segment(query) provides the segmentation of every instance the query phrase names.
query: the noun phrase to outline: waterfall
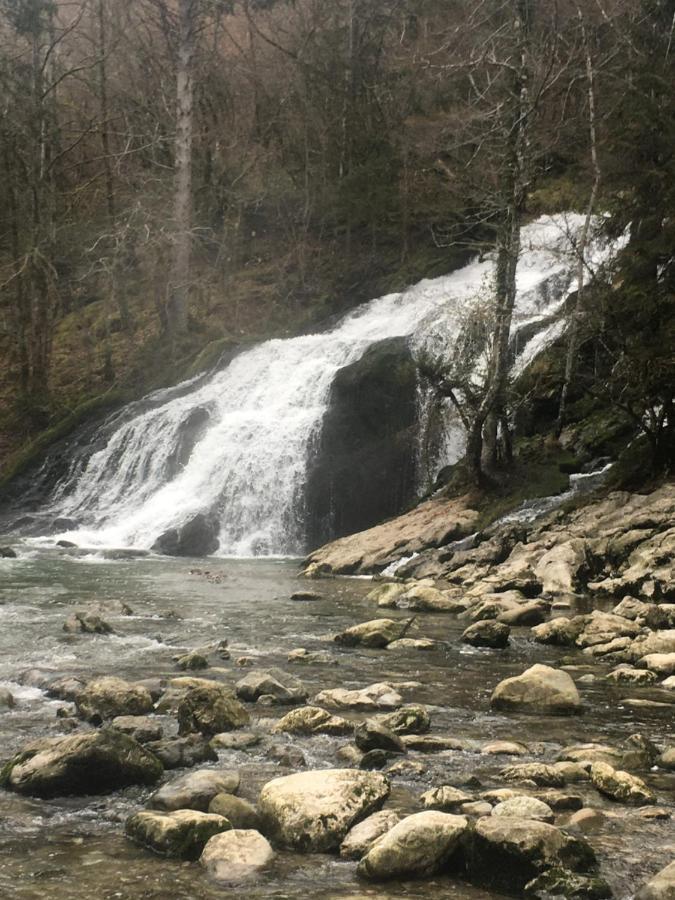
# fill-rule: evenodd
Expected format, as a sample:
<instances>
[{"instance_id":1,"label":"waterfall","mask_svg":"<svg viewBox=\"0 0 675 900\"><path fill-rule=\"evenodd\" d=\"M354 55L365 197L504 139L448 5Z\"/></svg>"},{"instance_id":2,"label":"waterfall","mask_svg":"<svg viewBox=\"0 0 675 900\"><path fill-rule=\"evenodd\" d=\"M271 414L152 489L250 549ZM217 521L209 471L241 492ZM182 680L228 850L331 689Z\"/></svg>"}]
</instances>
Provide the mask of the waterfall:
<instances>
[{"instance_id":1,"label":"waterfall","mask_svg":"<svg viewBox=\"0 0 675 900\"><path fill-rule=\"evenodd\" d=\"M296 555L304 550L303 496L309 449L320 430L335 372L356 360L376 341L398 336L450 346L463 309L480 295L491 278L493 263L488 256L444 277L423 281L405 291L381 297L357 308L328 332L268 341L237 355L226 368L170 394L168 401L144 409L111 433L104 445L57 487L49 513L75 520L78 528L56 536L84 546L150 548L160 535L205 512L218 523L219 556ZM581 227L581 215L545 217L523 229L514 327L550 319L574 286L576 265L569 238ZM598 261L610 251L598 245ZM538 353L547 339L536 338ZM520 357L534 350L528 343ZM456 454L458 441L449 442Z\"/></svg>"}]
</instances>

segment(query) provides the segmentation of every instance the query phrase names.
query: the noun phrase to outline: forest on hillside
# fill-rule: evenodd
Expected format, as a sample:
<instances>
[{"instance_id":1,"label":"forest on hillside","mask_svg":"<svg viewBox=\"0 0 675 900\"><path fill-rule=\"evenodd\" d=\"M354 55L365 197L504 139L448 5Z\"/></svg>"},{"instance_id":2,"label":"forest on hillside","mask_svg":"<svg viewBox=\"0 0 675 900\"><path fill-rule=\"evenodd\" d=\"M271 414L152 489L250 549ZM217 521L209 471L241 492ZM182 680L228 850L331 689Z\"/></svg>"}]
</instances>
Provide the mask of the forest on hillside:
<instances>
[{"instance_id":1,"label":"forest on hillside","mask_svg":"<svg viewBox=\"0 0 675 900\"><path fill-rule=\"evenodd\" d=\"M508 347L521 226L540 213L572 209L586 216L577 244L579 289L573 298L556 385L561 427L569 404L582 394L623 411L643 429L661 469L672 451L675 200L675 2L669 0L178 0L0 0L0 451L7 462L44 431L204 368L232 343L307 329L371 296L450 270L473 253L495 252L495 277L490 303L477 327L491 347L489 369L478 391L467 376L472 341L464 342L465 358L429 362L429 377L457 406L468 432L468 457L475 477L509 451ZM592 271L585 251L597 223L615 237L629 230L628 246L609 271Z\"/></svg>"}]
</instances>

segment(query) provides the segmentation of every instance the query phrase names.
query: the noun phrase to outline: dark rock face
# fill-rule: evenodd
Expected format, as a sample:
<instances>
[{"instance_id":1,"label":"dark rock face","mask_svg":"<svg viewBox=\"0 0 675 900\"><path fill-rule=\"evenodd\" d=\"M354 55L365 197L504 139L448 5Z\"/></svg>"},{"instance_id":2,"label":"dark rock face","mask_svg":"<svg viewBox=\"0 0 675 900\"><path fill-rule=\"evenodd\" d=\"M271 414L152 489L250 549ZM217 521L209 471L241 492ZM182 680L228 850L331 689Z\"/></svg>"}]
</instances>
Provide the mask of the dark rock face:
<instances>
[{"instance_id":1,"label":"dark rock face","mask_svg":"<svg viewBox=\"0 0 675 900\"><path fill-rule=\"evenodd\" d=\"M332 385L329 405L310 466L306 491L307 523L307 544L315 548L331 539L360 531L401 512L415 500L417 415L417 375L415 365L405 339L395 338L382 341L371 346L361 359L338 372Z\"/></svg>"},{"instance_id":2,"label":"dark rock face","mask_svg":"<svg viewBox=\"0 0 675 900\"><path fill-rule=\"evenodd\" d=\"M166 555L174 556L197 557L207 556L217 551L220 543L217 536L218 526L216 522L206 515L200 513L195 516L184 525L176 529L170 529L162 534L153 545L152 549L156 552Z\"/></svg>"}]
</instances>

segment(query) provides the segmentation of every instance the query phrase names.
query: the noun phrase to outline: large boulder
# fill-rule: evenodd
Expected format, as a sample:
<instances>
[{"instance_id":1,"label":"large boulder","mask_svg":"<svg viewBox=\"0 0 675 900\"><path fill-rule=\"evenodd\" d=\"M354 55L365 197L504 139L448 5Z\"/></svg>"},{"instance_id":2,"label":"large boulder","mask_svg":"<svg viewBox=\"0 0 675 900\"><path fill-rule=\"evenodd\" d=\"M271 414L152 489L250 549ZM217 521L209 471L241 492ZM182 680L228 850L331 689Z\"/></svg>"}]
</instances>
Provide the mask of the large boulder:
<instances>
[{"instance_id":1,"label":"large boulder","mask_svg":"<svg viewBox=\"0 0 675 900\"><path fill-rule=\"evenodd\" d=\"M393 878L430 877L448 866L459 848L462 837L468 830L467 818L431 810L407 816L376 841L359 864L357 871L360 876L369 880L378 881L388 880Z\"/></svg>"},{"instance_id":2,"label":"large boulder","mask_svg":"<svg viewBox=\"0 0 675 900\"><path fill-rule=\"evenodd\" d=\"M409 628L410 622L401 620L397 621L385 618L373 620L350 627L334 637L335 642L341 645L350 647L361 646L380 649L401 638Z\"/></svg>"},{"instance_id":3,"label":"large boulder","mask_svg":"<svg viewBox=\"0 0 675 900\"><path fill-rule=\"evenodd\" d=\"M258 700L263 695L274 698L275 703L286 705L302 703L307 697L308 692L300 680L278 668L274 668L267 671L253 671L248 674L236 684L236 694L240 699L251 702Z\"/></svg>"},{"instance_id":4,"label":"large boulder","mask_svg":"<svg viewBox=\"0 0 675 900\"><path fill-rule=\"evenodd\" d=\"M206 762L214 762L218 761L218 755L207 740L198 734L190 734L186 736L149 742L146 746L161 762L165 769L188 768Z\"/></svg>"},{"instance_id":5,"label":"large boulder","mask_svg":"<svg viewBox=\"0 0 675 900\"><path fill-rule=\"evenodd\" d=\"M548 804L534 797L524 795L520 795L505 800L497 804L492 810L491 815L499 817L502 816L512 818L514 817L542 821L552 824L555 817L552 809Z\"/></svg>"},{"instance_id":6,"label":"large boulder","mask_svg":"<svg viewBox=\"0 0 675 900\"><path fill-rule=\"evenodd\" d=\"M75 701L78 711L82 717L89 721L100 722L120 716L140 716L152 711L154 705L150 692L143 686L131 683L119 678L107 676L95 679L89 682L81 692L76 696Z\"/></svg>"},{"instance_id":7,"label":"large boulder","mask_svg":"<svg viewBox=\"0 0 675 900\"><path fill-rule=\"evenodd\" d=\"M535 574L538 578L545 593L569 595L574 593L579 586L580 578L587 566L585 541L578 539L573 539L553 547L541 556L534 569Z\"/></svg>"},{"instance_id":8,"label":"large boulder","mask_svg":"<svg viewBox=\"0 0 675 900\"><path fill-rule=\"evenodd\" d=\"M349 830L360 821L379 809L389 795L390 787L388 779L383 774L347 769L335 769L304 772L275 779L264 786L260 794L258 809L265 826L265 832L281 846L306 852L326 852L337 849Z\"/></svg>"},{"instance_id":9,"label":"large boulder","mask_svg":"<svg viewBox=\"0 0 675 900\"><path fill-rule=\"evenodd\" d=\"M259 816L254 806L247 801L230 793L220 793L215 795L209 804L208 811L223 817L236 829L251 829L258 830L260 826Z\"/></svg>"},{"instance_id":10,"label":"large boulder","mask_svg":"<svg viewBox=\"0 0 675 900\"><path fill-rule=\"evenodd\" d=\"M162 766L158 759L130 737L112 729L102 729L97 731L39 740L30 744L6 763L0 772L0 785L19 793L46 798L57 796L96 794L105 793L135 784L148 785L155 783L162 775Z\"/></svg>"},{"instance_id":11,"label":"large boulder","mask_svg":"<svg viewBox=\"0 0 675 900\"><path fill-rule=\"evenodd\" d=\"M160 855L169 857L193 860L199 858L204 846L211 837L232 827L228 820L222 816L186 809L164 813L149 811L138 812L126 821L125 832L130 839Z\"/></svg>"},{"instance_id":12,"label":"large boulder","mask_svg":"<svg viewBox=\"0 0 675 900\"><path fill-rule=\"evenodd\" d=\"M378 720L386 727L398 735L425 734L430 730L431 720L426 707L419 705L408 705L388 714L379 716Z\"/></svg>"},{"instance_id":13,"label":"large boulder","mask_svg":"<svg viewBox=\"0 0 675 900\"><path fill-rule=\"evenodd\" d=\"M350 690L342 688L328 689L322 691L314 697L314 702L338 709L355 709L367 711L384 710L393 710L399 708L403 703L403 699L391 684L384 682L369 685L365 688L356 690Z\"/></svg>"},{"instance_id":14,"label":"large boulder","mask_svg":"<svg viewBox=\"0 0 675 900\"><path fill-rule=\"evenodd\" d=\"M306 492L308 544L318 546L336 537L353 534L394 516L413 503L416 498L417 384L417 370L405 338L390 338L370 346L360 359L339 370L334 378L315 454L309 465Z\"/></svg>"},{"instance_id":15,"label":"large boulder","mask_svg":"<svg viewBox=\"0 0 675 900\"><path fill-rule=\"evenodd\" d=\"M460 640L475 647L482 647L496 649L503 649L508 645L509 641L510 630L509 626L500 622L493 620L481 620L468 627L463 633Z\"/></svg>"},{"instance_id":16,"label":"large boulder","mask_svg":"<svg viewBox=\"0 0 675 900\"><path fill-rule=\"evenodd\" d=\"M284 716L273 726L272 731L278 733L285 733L304 736L317 734L344 735L350 734L353 730L353 723L341 717L332 715L325 710L314 706L305 706L291 711Z\"/></svg>"},{"instance_id":17,"label":"large boulder","mask_svg":"<svg viewBox=\"0 0 675 900\"><path fill-rule=\"evenodd\" d=\"M506 679L498 684L491 697L491 705L494 709L532 713L542 713L550 715L569 715L581 712L581 701L576 687L569 673L536 663L519 676Z\"/></svg>"},{"instance_id":18,"label":"large boulder","mask_svg":"<svg viewBox=\"0 0 675 900\"><path fill-rule=\"evenodd\" d=\"M251 721L248 712L226 687L217 683L205 682L201 685L188 689L178 705L177 713L180 733L184 735L194 732L210 735L214 735L245 726Z\"/></svg>"},{"instance_id":19,"label":"large boulder","mask_svg":"<svg viewBox=\"0 0 675 900\"><path fill-rule=\"evenodd\" d=\"M593 851L585 841L571 836L552 825L540 821L518 818L486 816L476 822L468 860L469 875L472 882L505 891L515 891L520 897L526 884L553 866L582 872L594 869L596 860Z\"/></svg>"},{"instance_id":20,"label":"large boulder","mask_svg":"<svg viewBox=\"0 0 675 900\"><path fill-rule=\"evenodd\" d=\"M674 861L656 874L635 896L635 900L673 900L675 897L675 861Z\"/></svg>"},{"instance_id":21,"label":"large boulder","mask_svg":"<svg viewBox=\"0 0 675 900\"><path fill-rule=\"evenodd\" d=\"M614 801L639 806L656 803L656 797L653 793L641 779L630 773L616 769L604 762L595 762L591 768L591 781L598 791Z\"/></svg>"},{"instance_id":22,"label":"large boulder","mask_svg":"<svg viewBox=\"0 0 675 900\"><path fill-rule=\"evenodd\" d=\"M379 749L399 753L406 753L406 748L400 737L380 722L374 719L369 719L354 727L354 740L357 747L364 752Z\"/></svg>"},{"instance_id":23,"label":"large boulder","mask_svg":"<svg viewBox=\"0 0 675 900\"><path fill-rule=\"evenodd\" d=\"M150 798L149 805L155 809L170 811L182 809L191 809L205 812L216 795L222 793L236 793L241 780L237 771L204 769L189 773L165 784Z\"/></svg>"},{"instance_id":24,"label":"large boulder","mask_svg":"<svg viewBox=\"0 0 675 900\"><path fill-rule=\"evenodd\" d=\"M267 839L256 830L244 829L236 829L220 833L211 838L205 846L200 859L201 864L212 878L220 882L236 884L254 877L274 859L275 854Z\"/></svg>"},{"instance_id":25,"label":"large boulder","mask_svg":"<svg viewBox=\"0 0 675 900\"><path fill-rule=\"evenodd\" d=\"M209 516L201 513L196 515L182 526L170 529L159 536L151 548L155 552L165 555L187 557L201 557L211 555L219 549L219 540L218 535L219 529L217 521Z\"/></svg>"},{"instance_id":26,"label":"large boulder","mask_svg":"<svg viewBox=\"0 0 675 900\"><path fill-rule=\"evenodd\" d=\"M396 825L401 819L399 814L391 810L382 810L373 814L350 829L340 846L340 855L343 859L360 860L380 837Z\"/></svg>"},{"instance_id":27,"label":"large boulder","mask_svg":"<svg viewBox=\"0 0 675 900\"><path fill-rule=\"evenodd\" d=\"M586 625L587 616L580 615L569 618L562 616L554 618L533 627L531 631L534 640L540 643L561 646L573 646Z\"/></svg>"}]
</instances>

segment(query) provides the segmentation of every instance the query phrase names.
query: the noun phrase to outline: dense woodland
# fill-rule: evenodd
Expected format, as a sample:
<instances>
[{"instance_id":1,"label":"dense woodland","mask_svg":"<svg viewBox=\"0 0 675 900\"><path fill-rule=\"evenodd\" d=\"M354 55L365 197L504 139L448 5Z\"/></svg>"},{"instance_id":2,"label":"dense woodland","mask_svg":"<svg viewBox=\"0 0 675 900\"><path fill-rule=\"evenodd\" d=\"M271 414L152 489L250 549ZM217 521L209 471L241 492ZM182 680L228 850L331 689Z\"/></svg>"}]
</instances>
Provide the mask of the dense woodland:
<instances>
[{"instance_id":1,"label":"dense woodland","mask_svg":"<svg viewBox=\"0 0 675 900\"><path fill-rule=\"evenodd\" d=\"M427 375L456 405L468 429L467 458L474 479L509 459L513 388L508 381L508 346L521 225L542 212L573 209L587 216L577 243L580 289L572 300L556 378L559 429L580 396L620 410L643 430L658 468L667 464L672 448L674 363L675 248L675 0L103 0L0 0L0 289L0 450L7 461L45 430L67 427L89 412L183 377L214 361L230 342L298 332L366 298L451 269L473 252L495 251L495 281L481 329L490 349L490 365L480 386L469 381L467 360L429 361ZM617 236L630 226L629 245L610 272L592 272L586 260L587 243L600 213L607 231Z\"/></svg>"}]
</instances>

